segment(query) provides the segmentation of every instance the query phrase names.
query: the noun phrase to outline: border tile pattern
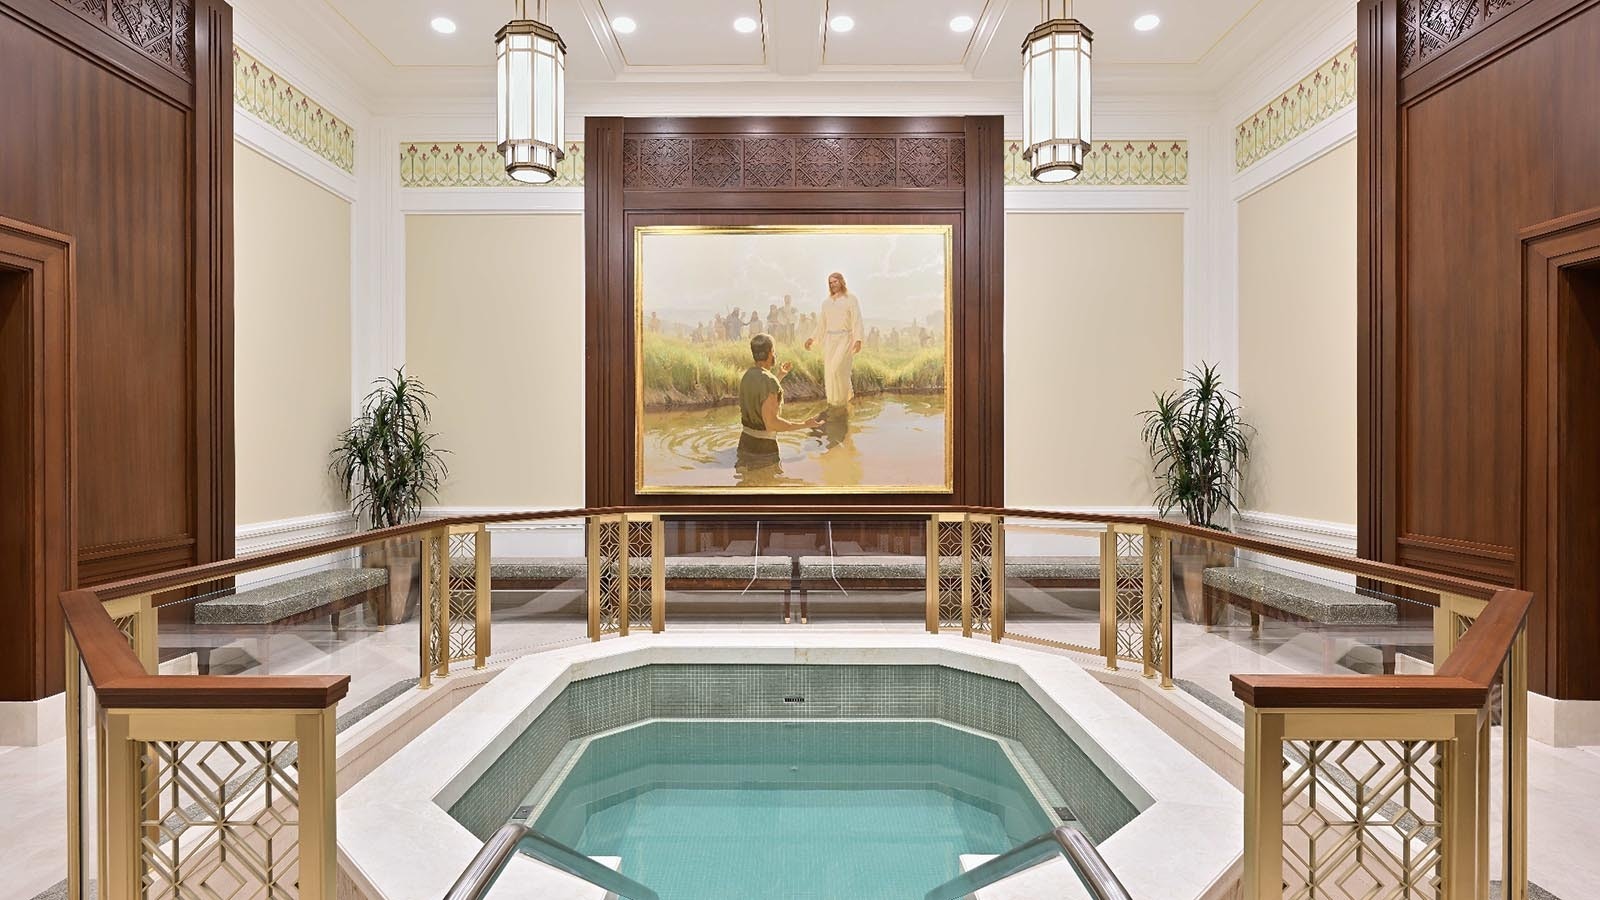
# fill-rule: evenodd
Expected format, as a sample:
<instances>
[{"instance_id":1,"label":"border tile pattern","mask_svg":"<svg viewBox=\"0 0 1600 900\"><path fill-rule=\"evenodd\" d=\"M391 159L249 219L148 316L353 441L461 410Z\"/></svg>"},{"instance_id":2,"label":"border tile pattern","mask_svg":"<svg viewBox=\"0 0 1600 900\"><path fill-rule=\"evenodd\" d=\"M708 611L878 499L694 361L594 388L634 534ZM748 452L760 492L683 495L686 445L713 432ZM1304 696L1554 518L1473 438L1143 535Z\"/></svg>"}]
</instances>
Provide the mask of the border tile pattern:
<instances>
[{"instance_id":1,"label":"border tile pattern","mask_svg":"<svg viewBox=\"0 0 1600 900\"><path fill-rule=\"evenodd\" d=\"M247 52L235 45L233 55L234 78L233 83L235 107L246 111L276 130L347 172L354 173L356 137L351 126L311 99L302 91Z\"/></svg>"},{"instance_id":2,"label":"border tile pattern","mask_svg":"<svg viewBox=\"0 0 1600 900\"><path fill-rule=\"evenodd\" d=\"M507 821L569 741L652 718L695 719L835 719L839 718L938 719L1021 743L1094 840L1103 841L1137 815L1138 810L1018 683L934 665L682 665L654 664L575 681L551 702L449 810L450 815L484 841ZM785 700L803 696L804 703Z\"/></svg>"},{"instance_id":3,"label":"border tile pattern","mask_svg":"<svg viewBox=\"0 0 1600 900\"><path fill-rule=\"evenodd\" d=\"M1304 77L1279 97L1236 126L1234 144L1236 174L1244 170L1339 111L1355 103L1357 90L1356 47L1353 43Z\"/></svg>"},{"instance_id":4,"label":"border tile pattern","mask_svg":"<svg viewBox=\"0 0 1600 900\"><path fill-rule=\"evenodd\" d=\"M1181 186L1189 184L1189 141L1183 140L1119 139L1097 141L1086 156L1083 170L1077 179L1060 185L1044 185L1032 179L1029 162L1022 157L1024 148L1020 140L1007 140L1004 155L1004 184L1009 187L1046 187L1067 188L1087 186Z\"/></svg>"},{"instance_id":5,"label":"border tile pattern","mask_svg":"<svg viewBox=\"0 0 1600 900\"><path fill-rule=\"evenodd\" d=\"M401 188L509 188L580 187L584 184L584 147L582 142L569 142L565 148L565 158L558 166L556 179L542 186L517 181L506 175L503 160L492 140L478 142L450 142L404 141L399 144Z\"/></svg>"},{"instance_id":6,"label":"border tile pattern","mask_svg":"<svg viewBox=\"0 0 1600 900\"><path fill-rule=\"evenodd\" d=\"M584 143L570 142L556 180L547 185L537 186L515 181L505 175L504 167L492 141L456 142L402 141L399 146L401 187L410 188L480 188L581 187L584 183ZM1078 180L1065 185L1042 185L1032 179L1019 141L1006 142L1004 177L1007 186L1058 187L1087 186L1181 186L1189 184L1189 141L1118 140L1099 142L1087 157L1085 170ZM743 160L746 172L763 172L759 145ZM785 158L782 171L792 174L793 161ZM703 166L709 166L709 155L701 160Z\"/></svg>"}]
</instances>

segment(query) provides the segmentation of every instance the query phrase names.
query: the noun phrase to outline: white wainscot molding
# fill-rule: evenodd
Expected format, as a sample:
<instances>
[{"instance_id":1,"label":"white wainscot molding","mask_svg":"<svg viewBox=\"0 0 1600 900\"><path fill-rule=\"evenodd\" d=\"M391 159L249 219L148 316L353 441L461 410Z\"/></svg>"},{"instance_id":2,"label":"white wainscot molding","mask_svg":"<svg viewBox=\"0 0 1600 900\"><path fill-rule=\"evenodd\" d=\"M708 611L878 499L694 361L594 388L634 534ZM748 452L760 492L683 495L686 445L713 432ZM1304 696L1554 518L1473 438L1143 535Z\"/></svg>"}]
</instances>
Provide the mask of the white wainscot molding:
<instances>
[{"instance_id":1,"label":"white wainscot molding","mask_svg":"<svg viewBox=\"0 0 1600 900\"><path fill-rule=\"evenodd\" d=\"M1352 104L1275 150L1234 177L1231 187L1233 199L1237 202L1295 172L1356 138L1357 120L1357 107Z\"/></svg>"},{"instance_id":2,"label":"white wainscot molding","mask_svg":"<svg viewBox=\"0 0 1600 900\"><path fill-rule=\"evenodd\" d=\"M357 521L350 512L331 512L237 526L235 536L235 557L243 557L347 535L357 530ZM239 587L281 579L312 570L355 565L360 551L350 549L323 556L257 570L237 576L235 583Z\"/></svg>"},{"instance_id":3,"label":"white wainscot molding","mask_svg":"<svg viewBox=\"0 0 1600 900\"><path fill-rule=\"evenodd\" d=\"M496 559L539 557L582 557L586 555L584 521L580 516L568 519L558 519L492 523L487 526L490 536L492 554ZM561 507L439 507L424 508L425 519L458 518L472 519L498 515L554 510Z\"/></svg>"},{"instance_id":4,"label":"white wainscot molding","mask_svg":"<svg viewBox=\"0 0 1600 900\"><path fill-rule=\"evenodd\" d=\"M1357 547L1357 533L1354 525L1251 511L1241 511L1236 518L1236 526L1240 534L1279 542L1331 554L1355 558ZM1241 551L1240 558L1251 563L1283 570L1320 581L1331 582L1353 587L1356 581L1355 576L1254 551Z\"/></svg>"}]
</instances>

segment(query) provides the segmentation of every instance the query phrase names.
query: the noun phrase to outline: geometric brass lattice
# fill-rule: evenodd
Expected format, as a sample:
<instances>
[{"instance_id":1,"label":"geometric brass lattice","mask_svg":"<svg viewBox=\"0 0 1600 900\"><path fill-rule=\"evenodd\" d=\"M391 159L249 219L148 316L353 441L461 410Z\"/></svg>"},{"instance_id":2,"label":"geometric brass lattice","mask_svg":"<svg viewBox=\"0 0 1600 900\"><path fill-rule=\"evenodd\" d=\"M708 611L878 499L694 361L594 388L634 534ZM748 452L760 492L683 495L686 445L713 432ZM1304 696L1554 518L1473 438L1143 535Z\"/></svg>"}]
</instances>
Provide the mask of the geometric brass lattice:
<instances>
[{"instance_id":1,"label":"geometric brass lattice","mask_svg":"<svg viewBox=\"0 0 1600 900\"><path fill-rule=\"evenodd\" d=\"M614 519L599 521L597 525L597 559L592 563L598 566L598 588L599 634L620 633L620 617L622 613L622 522Z\"/></svg>"},{"instance_id":2,"label":"geometric brass lattice","mask_svg":"<svg viewBox=\"0 0 1600 900\"><path fill-rule=\"evenodd\" d=\"M1158 536L1150 536L1146 545L1149 553L1151 577L1149 588L1150 622L1148 637L1150 652L1150 665L1155 672L1165 672L1165 638L1166 630L1162 625L1168 601L1169 585L1168 571L1169 565L1170 539Z\"/></svg>"},{"instance_id":3,"label":"geometric brass lattice","mask_svg":"<svg viewBox=\"0 0 1600 900\"><path fill-rule=\"evenodd\" d=\"M135 624L138 619L138 614L132 614L126 616L120 617L113 620L116 627L124 636L129 641L130 645L135 645Z\"/></svg>"},{"instance_id":4,"label":"geometric brass lattice","mask_svg":"<svg viewBox=\"0 0 1600 900\"><path fill-rule=\"evenodd\" d=\"M441 625L445 621L442 617L448 608L446 604L449 592L448 577L448 549L447 538L442 530L427 533L423 538L424 552L423 576L425 583L423 587L427 605L426 632L424 636L426 657L423 668L425 677L439 671L447 665L448 656Z\"/></svg>"},{"instance_id":5,"label":"geometric brass lattice","mask_svg":"<svg viewBox=\"0 0 1600 900\"><path fill-rule=\"evenodd\" d=\"M1116 535L1115 568L1115 612L1117 657L1133 661L1141 661L1144 657L1144 563L1145 541L1143 533L1118 531Z\"/></svg>"},{"instance_id":6,"label":"geometric brass lattice","mask_svg":"<svg viewBox=\"0 0 1600 900\"><path fill-rule=\"evenodd\" d=\"M477 599L477 543L479 530L452 532L448 537L450 563L448 581L450 662L475 660L477 643L476 611Z\"/></svg>"},{"instance_id":7,"label":"geometric brass lattice","mask_svg":"<svg viewBox=\"0 0 1600 900\"><path fill-rule=\"evenodd\" d=\"M298 780L295 742L253 741L154 741L139 744L137 789L140 802L140 872L145 897L154 900L288 898L299 897Z\"/></svg>"},{"instance_id":8,"label":"geometric brass lattice","mask_svg":"<svg viewBox=\"0 0 1600 900\"><path fill-rule=\"evenodd\" d=\"M950 521L936 521L937 565L937 591L938 623L940 628L961 628L963 619L962 582L961 561L964 553L963 522L959 519Z\"/></svg>"},{"instance_id":9,"label":"geometric brass lattice","mask_svg":"<svg viewBox=\"0 0 1600 900\"><path fill-rule=\"evenodd\" d=\"M636 519L630 518L624 522L627 530L628 557L626 598L627 602L626 618L629 628L638 627L649 629L652 623L652 563L654 524L649 518Z\"/></svg>"},{"instance_id":10,"label":"geometric brass lattice","mask_svg":"<svg viewBox=\"0 0 1600 900\"><path fill-rule=\"evenodd\" d=\"M993 588L994 584L993 561L996 537L996 528L993 520L979 517L968 517L968 588L971 610L971 634L991 634L993 626Z\"/></svg>"},{"instance_id":11,"label":"geometric brass lattice","mask_svg":"<svg viewBox=\"0 0 1600 900\"><path fill-rule=\"evenodd\" d=\"M1283 785L1283 872L1285 900L1416 900L1442 896L1444 823L1439 776L1445 742L1374 740L1285 740L1286 760Z\"/></svg>"}]
</instances>

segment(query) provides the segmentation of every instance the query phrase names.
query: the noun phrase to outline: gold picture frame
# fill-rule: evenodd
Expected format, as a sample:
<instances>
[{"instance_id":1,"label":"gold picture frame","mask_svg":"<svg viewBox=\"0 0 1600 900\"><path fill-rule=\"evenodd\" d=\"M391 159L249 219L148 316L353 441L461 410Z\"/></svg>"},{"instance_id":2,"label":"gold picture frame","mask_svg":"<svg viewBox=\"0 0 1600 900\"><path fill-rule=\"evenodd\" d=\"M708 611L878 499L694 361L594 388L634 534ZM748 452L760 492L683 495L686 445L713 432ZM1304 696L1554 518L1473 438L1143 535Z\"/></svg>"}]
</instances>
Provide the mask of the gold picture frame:
<instances>
[{"instance_id":1,"label":"gold picture frame","mask_svg":"<svg viewBox=\"0 0 1600 900\"><path fill-rule=\"evenodd\" d=\"M634 493L644 495L902 494L950 494L954 492L954 404L949 401L954 384L954 226L949 224L854 224L798 225L642 225L633 227L632 355L634 406L633 447ZM940 235L942 239L943 284L942 391L938 397L942 404L942 480L911 483L851 484L794 483L776 484L652 484L646 468L645 340L646 336L645 251L649 238L659 235Z\"/></svg>"}]
</instances>

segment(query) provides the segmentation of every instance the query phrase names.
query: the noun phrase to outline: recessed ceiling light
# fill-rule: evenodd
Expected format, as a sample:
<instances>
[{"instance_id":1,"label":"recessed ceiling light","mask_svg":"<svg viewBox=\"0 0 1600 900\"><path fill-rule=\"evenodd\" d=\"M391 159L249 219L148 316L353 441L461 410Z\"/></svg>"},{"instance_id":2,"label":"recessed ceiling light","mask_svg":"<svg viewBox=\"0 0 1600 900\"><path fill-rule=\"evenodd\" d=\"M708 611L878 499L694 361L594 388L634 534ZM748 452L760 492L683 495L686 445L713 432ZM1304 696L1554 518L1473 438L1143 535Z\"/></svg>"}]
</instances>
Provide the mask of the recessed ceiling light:
<instances>
[{"instance_id":1,"label":"recessed ceiling light","mask_svg":"<svg viewBox=\"0 0 1600 900\"><path fill-rule=\"evenodd\" d=\"M1150 31L1159 26L1161 21L1160 17L1154 14L1146 14L1137 18L1133 23L1136 30L1141 31Z\"/></svg>"},{"instance_id":2,"label":"recessed ceiling light","mask_svg":"<svg viewBox=\"0 0 1600 900\"><path fill-rule=\"evenodd\" d=\"M851 31L855 27L855 22L852 17L845 15L840 15L832 18L829 22L829 28L834 31L842 33Z\"/></svg>"},{"instance_id":3,"label":"recessed ceiling light","mask_svg":"<svg viewBox=\"0 0 1600 900\"><path fill-rule=\"evenodd\" d=\"M733 25L736 31L747 34L755 31L759 25L753 18L747 17L740 17L734 20Z\"/></svg>"},{"instance_id":4,"label":"recessed ceiling light","mask_svg":"<svg viewBox=\"0 0 1600 900\"><path fill-rule=\"evenodd\" d=\"M953 32L963 33L972 30L975 25L974 19L969 16L962 15L951 19L949 23L949 27Z\"/></svg>"},{"instance_id":5,"label":"recessed ceiling light","mask_svg":"<svg viewBox=\"0 0 1600 900\"><path fill-rule=\"evenodd\" d=\"M618 16L612 20L611 24L615 32L621 34L630 34L634 32L637 26L634 20L625 16Z\"/></svg>"},{"instance_id":6,"label":"recessed ceiling light","mask_svg":"<svg viewBox=\"0 0 1600 900\"><path fill-rule=\"evenodd\" d=\"M453 20L445 17L436 17L431 20L430 24L433 30L441 34L452 34L458 29Z\"/></svg>"}]
</instances>

